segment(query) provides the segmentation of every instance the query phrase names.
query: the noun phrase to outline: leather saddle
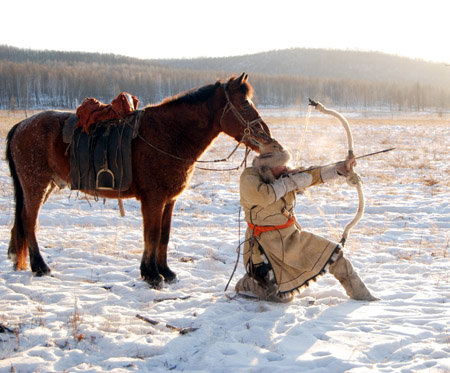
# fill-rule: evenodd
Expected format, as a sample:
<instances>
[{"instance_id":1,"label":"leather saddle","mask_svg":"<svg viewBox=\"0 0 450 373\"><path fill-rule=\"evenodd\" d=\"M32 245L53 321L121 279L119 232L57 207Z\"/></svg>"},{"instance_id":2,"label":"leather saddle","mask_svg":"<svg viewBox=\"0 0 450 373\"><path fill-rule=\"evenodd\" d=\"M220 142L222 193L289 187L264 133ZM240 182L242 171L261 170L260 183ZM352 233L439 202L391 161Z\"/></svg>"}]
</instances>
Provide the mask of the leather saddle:
<instances>
[{"instance_id":1,"label":"leather saddle","mask_svg":"<svg viewBox=\"0 0 450 373\"><path fill-rule=\"evenodd\" d=\"M104 190L126 191L130 187L132 180L132 140L137 136L143 111L139 110L122 118L101 121L91 125L88 133L84 132L82 127L78 126L76 115L72 114L66 121L63 128L63 141L69 144L70 166L70 190L87 190L91 191Z\"/></svg>"}]
</instances>

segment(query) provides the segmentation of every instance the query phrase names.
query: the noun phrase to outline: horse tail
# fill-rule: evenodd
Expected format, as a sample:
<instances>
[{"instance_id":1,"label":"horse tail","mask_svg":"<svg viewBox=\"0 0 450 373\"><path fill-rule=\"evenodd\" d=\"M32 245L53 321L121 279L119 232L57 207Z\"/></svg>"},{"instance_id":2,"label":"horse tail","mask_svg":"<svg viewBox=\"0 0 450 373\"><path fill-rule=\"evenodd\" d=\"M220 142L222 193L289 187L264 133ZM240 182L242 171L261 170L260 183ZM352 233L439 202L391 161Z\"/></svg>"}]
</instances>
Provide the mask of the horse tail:
<instances>
[{"instance_id":1,"label":"horse tail","mask_svg":"<svg viewBox=\"0 0 450 373\"><path fill-rule=\"evenodd\" d=\"M24 226L22 217L22 213L24 206L24 193L17 173L15 163L11 151L11 142L14 134L21 122L19 122L11 128L7 136L6 157L9 165L11 176L13 180L14 191L15 199L15 223L18 229L18 233L21 237L25 236Z\"/></svg>"}]
</instances>

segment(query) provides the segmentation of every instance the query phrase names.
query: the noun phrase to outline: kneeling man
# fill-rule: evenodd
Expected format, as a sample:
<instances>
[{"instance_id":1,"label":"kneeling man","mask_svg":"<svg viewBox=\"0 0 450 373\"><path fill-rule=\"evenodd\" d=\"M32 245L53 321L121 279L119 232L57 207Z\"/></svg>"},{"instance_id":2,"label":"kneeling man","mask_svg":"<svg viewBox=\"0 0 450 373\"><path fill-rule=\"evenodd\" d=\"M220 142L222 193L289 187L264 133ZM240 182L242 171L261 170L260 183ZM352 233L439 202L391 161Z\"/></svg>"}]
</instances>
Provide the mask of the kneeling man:
<instances>
[{"instance_id":1,"label":"kneeling man","mask_svg":"<svg viewBox=\"0 0 450 373\"><path fill-rule=\"evenodd\" d=\"M235 288L237 292L250 292L264 300L279 302L290 302L293 298L293 291L307 285L309 281L324 273L327 268L340 282L351 299L371 301L378 299L373 297L349 262L344 256L340 246L324 238L302 230L294 215L294 208L297 191L305 188L334 180L341 176L346 176L352 166L357 164L353 158L335 165L309 171L289 170L287 164L291 157L289 152L275 141L261 146L261 154L254 159L252 166L245 169L240 177L240 201L245 213L245 220L248 224L243 254L246 273L238 282Z\"/></svg>"}]
</instances>

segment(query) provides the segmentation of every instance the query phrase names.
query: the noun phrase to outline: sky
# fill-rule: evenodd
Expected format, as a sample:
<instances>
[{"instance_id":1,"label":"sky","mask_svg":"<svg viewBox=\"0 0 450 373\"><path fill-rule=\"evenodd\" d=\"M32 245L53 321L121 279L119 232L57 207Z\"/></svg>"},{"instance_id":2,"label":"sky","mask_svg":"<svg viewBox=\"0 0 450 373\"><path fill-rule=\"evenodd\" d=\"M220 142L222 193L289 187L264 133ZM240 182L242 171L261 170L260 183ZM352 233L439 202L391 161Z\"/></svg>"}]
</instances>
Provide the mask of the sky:
<instances>
[{"instance_id":1,"label":"sky","mask_svg":"<svg viewBox=\"0 0 450 373\"><path fill-rule=\"evenodd\" d=\"M390 54L450 64L450 51L448 47L450 31L450 19L449 4L447 0L269 0L165 0L161 1L141 0L128 1L124 0L79 0L75 1L45 0L16 0L1 2L0 45L43 50L56 50L110 53L146 59L167 58L223 57L290 48L319 48L384 52Z\"/></svg>"}]
</instances>

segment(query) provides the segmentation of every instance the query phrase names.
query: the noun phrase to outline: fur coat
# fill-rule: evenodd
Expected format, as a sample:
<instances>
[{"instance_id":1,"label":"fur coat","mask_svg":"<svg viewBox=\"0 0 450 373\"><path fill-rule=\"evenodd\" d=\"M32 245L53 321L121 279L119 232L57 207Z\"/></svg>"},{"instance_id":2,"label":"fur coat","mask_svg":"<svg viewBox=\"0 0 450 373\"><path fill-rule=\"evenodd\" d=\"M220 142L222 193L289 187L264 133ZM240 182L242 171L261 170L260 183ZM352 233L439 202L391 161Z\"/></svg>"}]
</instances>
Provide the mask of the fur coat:
<instances>
[{"instance_id":1,"label":"fur coat","mask_svg":"<svg viewBox=\"0 0 450 373\"><path fill-rule=\"evenodd\" d=\"M297 223L286 228L273 230L254 236L252 228L247 228L243 255L245 265L248 271L251 263L255 265L268 261L273 269L276 282L281 293L291 291L305 285L320 274L328 263L338 244L318 236L302 230ZM285 224L288 220L287 214L283 213L283 209L293 214L296 196L295 192L289 192L278 200L272 184L263 179L258 168L248 167L242 173L240 179L240 201L245 213L245 222L258 226L279 226ZM321 171L319 169L305 172L305 188L322 183Z\"/></svg>"}]
</instances>

